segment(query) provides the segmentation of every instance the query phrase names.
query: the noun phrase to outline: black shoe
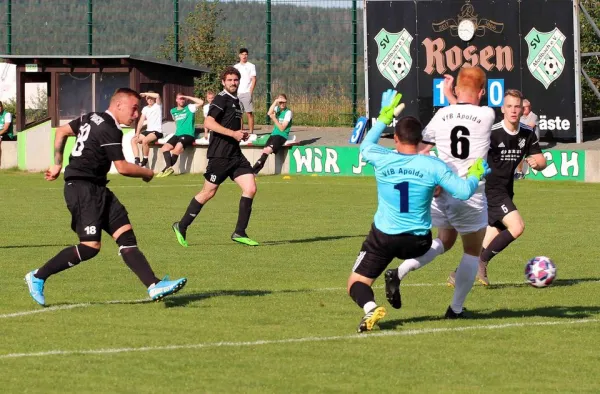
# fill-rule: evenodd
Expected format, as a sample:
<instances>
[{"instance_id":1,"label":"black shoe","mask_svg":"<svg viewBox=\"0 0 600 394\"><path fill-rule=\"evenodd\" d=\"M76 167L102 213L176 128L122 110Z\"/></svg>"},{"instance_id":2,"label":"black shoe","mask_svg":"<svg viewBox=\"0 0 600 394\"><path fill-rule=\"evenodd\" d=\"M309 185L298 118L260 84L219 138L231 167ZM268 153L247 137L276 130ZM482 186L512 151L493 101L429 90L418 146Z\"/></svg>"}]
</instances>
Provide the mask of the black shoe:
<instances>
[{"instance_id":1,"label":"black shoe","mask_svg":"<svg viewBox=\"0 0 600 394\"><path fill-rule=\"evenodd\" d=\"M466 308L463 308L463 311L460 313L456 313L452 310L451 306L449 306L445 314L445 319L459 319L466 318L465 314L464 313L466 310Z\"/></svg>"},{"instance_id":2,"label":"black shoe","mask_svg":"<svg viewBox=\"0 0 600 394\"><path fill-rule=\"evenodd\" d=\"M145 158L141 161L140 166L143 167L147 167L148 165L148 159Z\"/></svg>"},{"instance_id":3,"label":"black shoe","mask_svg":"<svg viewBox=\"0 0 600 394\"><path fill-rule=\"evenodd\" d=\"M400 286L401 281L398 277L398 271L395 269L386 271L384 276L385 280L385 287L386 297L391 306L396 309L400 309L402 305L401 299Z\"/></svg>"},{"instance_id":4,"label":"black shoe","mask_svg":"<svg viewBox=\"0 0 600 394\"><path fill-rule=\"evenodd\" d=\"M137 157L135 157L135 162L134 160L135 165L138 165L139 167L140 163L140 159Z\"/></svg>"}]
</instances>

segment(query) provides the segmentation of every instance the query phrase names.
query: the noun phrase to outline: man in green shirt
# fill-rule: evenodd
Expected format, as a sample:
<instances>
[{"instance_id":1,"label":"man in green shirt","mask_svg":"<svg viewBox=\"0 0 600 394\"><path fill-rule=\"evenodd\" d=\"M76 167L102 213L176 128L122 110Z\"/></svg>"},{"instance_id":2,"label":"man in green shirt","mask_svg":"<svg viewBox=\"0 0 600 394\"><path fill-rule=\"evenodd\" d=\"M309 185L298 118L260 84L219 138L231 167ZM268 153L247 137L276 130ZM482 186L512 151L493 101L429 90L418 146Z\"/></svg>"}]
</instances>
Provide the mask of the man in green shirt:
<instances>
[{"instance_id":1,"label":"man in green shirt","mask_svg":"<svg viewBox=\"0 0 600 394\"><path fill-rule=\"evenodd\" d=\"M177 161L178 157L187 147L191 146L195 140L195 122L194 115L198 108L198 106L202 106L204 102L201 98L186 96L181 93L177 93L176 98L177 107L171 109L170 113L176 124L176 133L165 143L161 149L165 160L165 168L156 177L165 177L174 173L173 167ZM186 100L190 100L192 104L186 104Z\"/></svg>"},{"instance_id":2,"label":"man in green shirt","mask_svg":"<svg viewBox=\"0 0 600 394\"><path fill-rule=\"evenodd\" d=\"M0 160L1 158L1 141L16 141L16 136L13 132L13 126L12 117L11 113L5 110L2 102L0 102Z\"/></svg>"},{"instance_id":3,"label":"man in green shirt","mask_svg":"<svg viewBox=\"0 0 600 394\"><path fill-rule=\"evenodd\" d=\"M13 129L12 114L4 109L3 103L0 101L0 141L15 141L17 136L13 134Z\"/></svg>"},{"instance_id":4,"label":"man in green shirt","mask_svg":"<svg viewBox=\"0 0 600 394\"><path fill-rule=\"evenodd\" d=\"M274 123L274 128L269 138L266 143L261 156L258 161L254 164L253 169L254 173L257 174L261 171L265 164L268 157L271 153L277 153L286 142L292 127L292 112L287 106L287 96L284 94L280 94L276 99L269 109L268 113L267 113Z\"/></svg>"}]
</instances>

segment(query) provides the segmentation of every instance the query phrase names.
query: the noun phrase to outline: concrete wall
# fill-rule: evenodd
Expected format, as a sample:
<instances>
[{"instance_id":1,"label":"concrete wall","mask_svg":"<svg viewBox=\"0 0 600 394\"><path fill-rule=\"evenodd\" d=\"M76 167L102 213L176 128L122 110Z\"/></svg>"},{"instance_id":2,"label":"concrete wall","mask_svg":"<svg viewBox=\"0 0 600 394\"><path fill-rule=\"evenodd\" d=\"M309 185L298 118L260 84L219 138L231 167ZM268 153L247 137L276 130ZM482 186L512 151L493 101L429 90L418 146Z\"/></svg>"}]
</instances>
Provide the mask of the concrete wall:
<instances>
[{"instance_id":1,"label":"concrete wall","mask_svg":"<svg viewBox=\"0 0 600 394\"><path fill-rule=\"evenodd\" d=\"M587 150L585 160L585 183L600 183L600 151Z\"/></svg>"},{"instance_id":2,"label":"concrete wall","mask_svg":"<svg viewBox=\"0 0 600 394\"><path fill-rule=\"evenodd\" d=\"M52 160L53 144L53 135L50 120L34 127L18 133L17 151L17 160L19 169L30 171L41 171L47 169Z\"/></svg>"},{"instance_id":3,"label":"concrete wall","mask_svg":"<svg viewBox=\"0 0 600 394\"><path fill-rule=\"evenodd\" d=\"M176 174L185 173L204 173L208 162L206 156L207 146L194 146L186 149L180 157L174 169ZM285 174L289 173L289 149L283 149L276 155L270 155L261 173L263 175ZM150 168L156 172L160 172L165 167L165 163L162 152L160 150L160 146L154 146L150 148L149 161ZM259 159L262 153L262 147L242 147L243 154L252 165ZM128 161L133 161L133 159L128 159Z\"/></svg>"},{"instance_id":4,"label":"concrete wall","mask_svg":"<svg viewBox=\"0 0 600 394\"><path fill-rule=\"evenodd\" d=\"M8 141L0 142L0 169L6 169L16 167L18 163L17 160L17 142Z\"/></svg>"},{"instance_id":5,"label":"concrete wall","mask_svg":"<svg viewBox=\"0 0 600 394\"><path fill-rule=\"evenodd\" d=\"M54 133L48 122L19 133L19 142L8 142L2 143L3 152L1 168L10 168L18 165L19 169L29 171L41 171L47 169L52 162L52 158ZM207 165L207 160L206 156L207 146L195 146L187 149L180 157L175 167L176 173L204 173ZM288 149L283 149L276 155L271 155L261 173L266 175L288 173L289 169ZM164 159L159 146L152 146L150 151L149 160L150 168L157 172L161 171L165 166ZM126 160L133 162L134 158L131 142L133 131L126 131L123 137L123 149ZM242 147L242 151L252 165L256 162L262 153L262 147ZM65 148L65 166L75 139L71 136ZM116 173L114 165L110 173Z\"/></svg>"}]
</instances>

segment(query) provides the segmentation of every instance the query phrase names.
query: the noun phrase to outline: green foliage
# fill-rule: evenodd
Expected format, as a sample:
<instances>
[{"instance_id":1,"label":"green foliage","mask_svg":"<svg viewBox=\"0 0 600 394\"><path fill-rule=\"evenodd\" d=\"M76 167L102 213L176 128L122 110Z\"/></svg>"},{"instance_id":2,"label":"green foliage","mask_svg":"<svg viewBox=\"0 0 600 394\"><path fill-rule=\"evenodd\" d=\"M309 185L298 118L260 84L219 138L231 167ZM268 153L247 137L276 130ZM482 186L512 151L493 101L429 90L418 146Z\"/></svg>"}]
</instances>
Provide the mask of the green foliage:
<instances>
[{"instance_id":1,"label":"green foliage","mask_svg":"<svg viewBox=\"0 0 600 394\"><path fill-rule=\"evenodd\" d=\"M317 3L300 0L273 0L271 8L271 63L272 95L281 92L294 93L290 100L296 104L295 116L317 125L336 124L350 125L352 121L352 16L348 1L334 0L321 0ZM239 1L179 0L180 30L182 60L210 67L213 72L197 82L196 93L203 97L207 89L221 90L217 75L225 66L237 63L237 49L242 46L249 48L251 62L257 66L257 85L255 91L255 106L262 111L267 109L267 88L266 39L267 13L264 1ZM161 57L171 59L174 52L174 0L136 0L125 2L118 0L94 1L92 31L93 53L97 55L132 54ZM87 1L58 0L54 1L24 0L12 3L13 54L54 54L77 55L88 54ZM600 41L586 19L581 14L581 52L600 52ZM362 66L362 9L357 11L358 50L358 72L356 90L360 101L364 96L364 70ZM600 102L582 78L583 117L600 116ZM596 85L600 88L600 60L595 57L582 59L582 64ZM580 0L595 20L600 25L600 0ZM336 95L343 103L350 101L350 106L341 108L333 102L322 99L330 96L332 84ZM6 12L0 12L0 36L7 37ZM6 39L0 42L0 52L6 53ZM358 113L364 111L364 103L358 103ZM311 112L318 101L317 113Z\"/></svg>"},{"instance_id":2,"label":"green foliage","mask_svg":"<svg viewBox=\"0 0 600 394\"><path fill-rule=\"evenodd\" d=\"M38 87L36 94L31 97L30 105L25 110L26 124L36 122L44 119L48 117L48 106L47 93L45 90ZM16 98L11 98L3 102L5 110L16 116Z\"/></svg>"},{"instance_id":3,"label":"green foliage","mask_svg":"<svg viewBox=\"0 0 600 394\"><path fill-rule=\"evenodd\" d=\"M221 90L220 73L225 66L235 64L237 60L234 42L229 35L227 29L222 28L227 25L224 15L224 11L218 1L210 1L202 0L197 3L192 11L188 13L181 29L180 46L180 61L185 61L199 65L207 66L211 71L196 80L195 87L196 95L203 97L208 89L217 92ZM175 40L174 33L169 33L158 51L159 58L173 59L175 51Z\"/></svg>"}]
</instances>

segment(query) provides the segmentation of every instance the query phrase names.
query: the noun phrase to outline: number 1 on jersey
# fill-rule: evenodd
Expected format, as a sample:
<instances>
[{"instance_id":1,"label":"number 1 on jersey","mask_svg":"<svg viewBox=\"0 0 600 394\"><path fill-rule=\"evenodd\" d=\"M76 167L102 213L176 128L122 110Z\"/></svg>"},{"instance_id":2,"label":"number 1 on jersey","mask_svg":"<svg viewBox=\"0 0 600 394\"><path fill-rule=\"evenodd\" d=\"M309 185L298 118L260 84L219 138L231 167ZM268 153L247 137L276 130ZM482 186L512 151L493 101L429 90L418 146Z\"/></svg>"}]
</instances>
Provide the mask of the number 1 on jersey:
<instances>
[{"instance_id":1,"label":"number 1 on jersey","mask_svg":"<svg viewBox=\"0 0 600 394\"><path fill-rule=\"evenodd\" d=\"M409 182L404 182L394 185L394 189L398 190L400 194L400 212L403 213L408 213L409 211Z\"/></svg>"}]
</instances>

